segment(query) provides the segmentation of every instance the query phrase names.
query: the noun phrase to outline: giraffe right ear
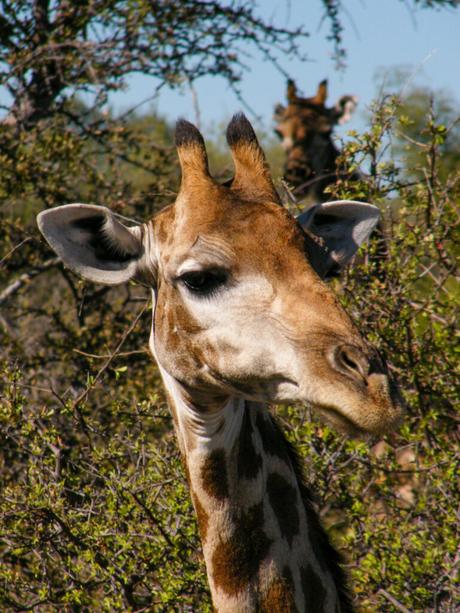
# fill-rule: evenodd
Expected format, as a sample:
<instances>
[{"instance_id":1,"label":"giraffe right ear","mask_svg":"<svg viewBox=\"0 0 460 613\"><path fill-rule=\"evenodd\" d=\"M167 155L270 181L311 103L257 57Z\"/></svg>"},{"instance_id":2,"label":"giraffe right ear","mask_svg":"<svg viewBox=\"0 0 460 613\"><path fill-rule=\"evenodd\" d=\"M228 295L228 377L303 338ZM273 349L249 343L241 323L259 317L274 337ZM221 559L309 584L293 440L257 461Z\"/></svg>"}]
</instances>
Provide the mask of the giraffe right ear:
<instances>
[{"instance_id":1,"label":"giraffe right ear","mask_svg":"<svg viewBox=\"0 0 460 613\"><path fill-rule=\"evenodd\" d=\"M332 109L336 122L341 125L349 121L351 117L356 109L358 102L358 97L350 95L345 95L340 98L337 102L334 108Z\"/></svg>"},{"instance_id":2,"label":"giraffe right ear","mask_svg":"<svg viewBox=\"0 0 460 613\"><path fill-rule=\"evenodd\" d=\"M122 283L136 277L140 272L144 254L142 226L127 227L117 220L111 211L105 207L85 204L69 204L41 212L37 218L39 229L53 250L60 256L64 263L82 277L95 282L110 285Z\"/></svg>"},{"instance_id":3,"label":"giraffe right ear","mask_svg":"<svg viewBox=\"0 0 460 613\"><path fill-rule=\"evenodd\" d=\"M325 278L340 270L354 256L360 245L367 240L378 223L380 216L379 210L376 206L366 203L344 200L323 203L309 208L297 217L297 221L304 229L320 238L324 249L315 249L310 253L311 263L320 276Z\"/></svg>"}]
</instances>

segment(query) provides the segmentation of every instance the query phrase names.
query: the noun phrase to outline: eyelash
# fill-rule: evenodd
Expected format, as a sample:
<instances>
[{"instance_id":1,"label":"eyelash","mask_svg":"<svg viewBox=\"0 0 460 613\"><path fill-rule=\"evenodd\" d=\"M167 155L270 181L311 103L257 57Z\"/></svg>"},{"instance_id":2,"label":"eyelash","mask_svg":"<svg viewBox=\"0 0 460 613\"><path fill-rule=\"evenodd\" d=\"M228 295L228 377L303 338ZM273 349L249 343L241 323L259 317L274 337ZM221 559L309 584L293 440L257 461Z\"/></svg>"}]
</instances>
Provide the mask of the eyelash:
<instances>
[{"instance_id":1,"label":"eyelash","mask_svg":"<svg viewBox=\"0 0 460 613\"><path fill-rule=\"evenodd\" d=\"M228 278L227 272L219 269L209 269L211 270L192 271L182 274L178 279L193 295L204 297L209 297L215 294L226 282Z\"/></svg>"}]
</instances>

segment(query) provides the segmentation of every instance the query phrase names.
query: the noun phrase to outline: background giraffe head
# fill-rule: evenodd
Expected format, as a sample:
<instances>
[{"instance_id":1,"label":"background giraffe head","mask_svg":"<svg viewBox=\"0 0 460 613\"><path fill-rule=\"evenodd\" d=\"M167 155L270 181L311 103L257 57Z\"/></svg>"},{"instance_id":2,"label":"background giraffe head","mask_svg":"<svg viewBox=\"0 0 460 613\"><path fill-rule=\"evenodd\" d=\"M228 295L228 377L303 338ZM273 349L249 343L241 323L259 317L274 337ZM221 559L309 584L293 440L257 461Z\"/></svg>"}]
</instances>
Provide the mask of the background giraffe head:
<instances>
[{"instance_id":1,"label":"background giraffe head","mask_svg":"<svg viewBox=\"0 0 460 613\"><path fill-rule=\"evenodd\" d=\"M327 80L321 81L314 97L304 98L299 96L293 81L289 80L287 86L287 106L277 105L274 116L275 124L275 131L280 138L286 154L284 173L285 178L299 197L310 196L315 203L329 199L325 189L336 181L337 175L336 160L340 152L333 142L332 135L335 126L349 120L357 104L357 97L348 95L342 96L333 107L326 107L327 89ZM350 177L359 178L355 173L351 173Z\"/></svg>"},{"instance_id":2,"label":"background giraffe head","mask_svg":"<svg viewBox=\"0 0 460 613\"><path fill-rule=\"evenodd\" d=\"M326 107L327 91L327 79L320 82L316 94L311 97L302 97L297 94L297 89L294 81L288 79L287 88L287 107L279 104L275 107L274 117L276 124L275 131L281 139L283 148L288 151L298 144L307 145L313 140L320 145L320 139L329 139L336 124L344 124L349 120L357 105L357 97L349 95L342 96L333 107Z\"/></svg>"},{"instance_id":3,"label":"background giraffe head","mask_svg":"<svg viewBox=\"0 0 460 613\"><path fill-rule=\"evenodd\" d=\"M383 360L358 331L321 277L348 261L378 222L377 208L363 203L329 203L312 208L295 220L280 203L264 156L249 122L240 114L230 122L226 136L234 158L235 174L230 184L220 185L209 174L206 151L200 132L186 121L179 122L175 136L182 172L182 183L176 201L140 227L127 228L105 207L73 204L40 213L39 227L55 251L80 275L97 282L115 284L137 278L151 284L155 298L151 348L162 368L189 392L191 399L199 402L236 395L255 400L279 402L309 402L333 422L351 432L359 431L382 432L395 424L401 412L398 397Z\"/></svg>"}]
</instances>

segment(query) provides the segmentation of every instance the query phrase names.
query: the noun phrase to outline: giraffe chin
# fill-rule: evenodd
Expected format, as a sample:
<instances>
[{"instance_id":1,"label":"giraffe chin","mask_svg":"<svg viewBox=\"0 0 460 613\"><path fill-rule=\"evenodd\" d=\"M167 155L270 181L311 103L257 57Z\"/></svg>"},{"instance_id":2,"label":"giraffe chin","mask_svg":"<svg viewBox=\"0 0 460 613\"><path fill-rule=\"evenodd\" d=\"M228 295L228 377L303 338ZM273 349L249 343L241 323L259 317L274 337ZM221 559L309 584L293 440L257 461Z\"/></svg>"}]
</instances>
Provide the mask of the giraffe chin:
<instances>
[{"instance_id":1,"label":"giraffe chin","mask_svg":"<svg viewBox=\"0 0 460 613\"><path fill-rule=\"evenodd\" d=\"M312 405L319 415L321 419L341 433L346 435L351 438L367 438L371 433L363 428L360 427L338 410L335 407L322 405Z\"/></svg>"},{"instance_id":2,"label":"giraffe chin","mask_svg":"<svg viewBox=\"0 0 460 613\"><path fill-rule=\"evenodd\" d=\"M317 411L321 419L333 427L341 433L346 435L351 438L356 438L367 439L375 437L381 437L386 433L395 429L401 421L399 415L384 427L380 426L375 426L368 424L362 426L353 421L346 416L338 409L329 405L313 405L315 410Z\"/></svg>"}]
</instances>

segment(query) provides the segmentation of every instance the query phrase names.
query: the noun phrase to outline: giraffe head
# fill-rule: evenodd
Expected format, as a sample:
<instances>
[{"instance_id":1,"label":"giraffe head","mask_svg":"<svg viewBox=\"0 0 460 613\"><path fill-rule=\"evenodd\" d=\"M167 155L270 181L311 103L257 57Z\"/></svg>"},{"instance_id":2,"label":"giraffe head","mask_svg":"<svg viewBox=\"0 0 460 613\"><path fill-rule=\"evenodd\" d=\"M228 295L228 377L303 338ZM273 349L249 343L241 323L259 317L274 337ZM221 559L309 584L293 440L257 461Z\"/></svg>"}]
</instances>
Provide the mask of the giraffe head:
<instances>
[{"instance_id":1,"label":"giraffe head","mask_svg":"<svg viewBox=\"0 0 460 613\"><path fill-rule=\"evenodd\" d=\"M347 122L350 118L357 105L357 97L348 95L342 96L333 107L326 107L325 103L327 98L327 80L323 80L319 85L316 93L313 97L305 98L298 96L295 81L289 80L287 86L287 106L277 105L275 109L274 117L276 124L275 131L280 138L284 149L288 152L297 146L315 148L316 154L312 153L312 157L317 156L322 144L329 142L335 125Z\"/></svg>"},{"instance_id":2,"label":"giraffe head","mask_svg":"<svg viewBox=\"0 0 460 613\"><path fill-rule=\"evenodd\" d=\"M42 212L38 218L39 227L53 249L80 275L95 282L115 284L138 278L151 284L156 298L150 347L163 370L185 387L194 401L205 405L204 398L225 400L229 395L274 402L309 402L334 423L349 431L382 432L393 426L401 414L398 396L383 360L358 331L322 278L335 268L344 264L371 232L379 217L376 207L360 203L329 203L312 208L295 220L280 203L262 150L248 121L240 114L229 123L227 137L236 168L231 184L220 185L209 174L206 151L200 132L185 120L178 123L176 141L183 178L176 201L140 227L126 227L104 206L72 204Z\"/></svg>"}]
</instances>

